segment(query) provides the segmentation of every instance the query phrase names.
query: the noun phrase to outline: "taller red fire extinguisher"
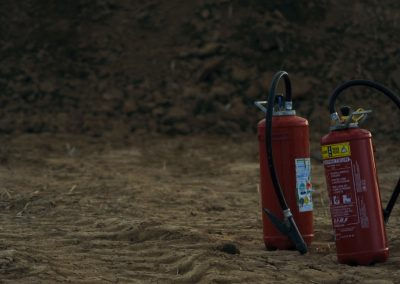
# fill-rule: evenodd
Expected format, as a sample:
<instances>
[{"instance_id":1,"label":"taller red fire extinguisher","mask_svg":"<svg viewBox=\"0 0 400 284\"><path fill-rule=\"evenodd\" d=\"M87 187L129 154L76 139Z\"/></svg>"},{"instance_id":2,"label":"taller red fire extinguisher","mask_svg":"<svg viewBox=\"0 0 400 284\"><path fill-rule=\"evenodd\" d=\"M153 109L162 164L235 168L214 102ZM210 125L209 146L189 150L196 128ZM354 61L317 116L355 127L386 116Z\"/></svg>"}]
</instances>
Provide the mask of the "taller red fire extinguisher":
<instances>
[{"instance_id":1,"label":"taller red fire extinguisher","mask_svg":"<svg viewBox=\"0 0 400 284\"><path fill-rule=\"evenodd\" d=\"M307 253L307 245L310 245L313 237L313 208L311 178L311 172L308 123L306 119L296 116L296 112L292 109L291 92L291 84L288 74L284 71L280 71L273 77L269 92L268 100L254 103L265 112L265 118L258 123L258 132L261 187L261 198L264 242L267 249L291 249L295 248L301 253ZM277 85L283 77L285 85L285 96L275 96ZM267 107L262 106L266 103Z\"/></svg>"},{"instance_id":2,"label":"taller red fire extinguisher","mask_svg":"<svg viewBox=\"0 0 400 284\"><path fill-rule=\"evenodd\" d=\"M335 111L335 102L338 95L348 88L355 86L367 86L378 90L389 98L400 108L400 99L391 91L378 83L366 80L352 80L341 85L335 90L330 98L329 107L331 118L330 133L321 138L321 149L328 191L330 199L330 207L332 222L334 228L338 262L346 264L353 264L366 265L376 262L384 262L388 258L389 252L384 224L388 219L400 191L400 178L385 210L382 210L381 200L372 143L372 135L368 130L362 129L358 126L367 116L370 111L359 109L355 111L348 107L341 107L341 116Z\"/></svg>"}]
</instances>

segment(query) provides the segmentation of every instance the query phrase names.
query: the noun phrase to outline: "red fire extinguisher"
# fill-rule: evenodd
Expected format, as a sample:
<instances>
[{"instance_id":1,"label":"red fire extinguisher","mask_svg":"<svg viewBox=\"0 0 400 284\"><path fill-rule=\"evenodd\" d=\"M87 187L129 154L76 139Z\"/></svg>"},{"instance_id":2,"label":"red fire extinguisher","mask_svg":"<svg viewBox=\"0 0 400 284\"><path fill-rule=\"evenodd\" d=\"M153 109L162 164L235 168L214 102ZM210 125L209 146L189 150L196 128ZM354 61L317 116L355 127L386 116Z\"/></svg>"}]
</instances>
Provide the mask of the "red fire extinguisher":
<instances>
[{"instance_id":1,"label":"red fire extinguisher","mask_svg":"<svg viewBox=\"0 0 400 284\"><path fill-rule=\"evenodd\" d=\"M280 71L273 77L267 101L259 101L255 103L259 108L265 112L265 118L258 123L259 156L260 164L261 190L261 198L264 242L267 249L291 249L295 248L301 253L307 253L307 245L310 245L313 237L313 206L312 195L308 121L298 116L292 108L291 93L291 84L288 74L284 71ZM283 77L285 85L285 96L275 96L277 85ZM267 104L266 109L262 104Z\"/></svg>"},{"instance_id":2,"label":"red fire extinguisher","mask_svg":"<svg viewBox=\"0 0 400 284\"><path fill-rule=\"evenodd\" d=\"M385 228L384 224L388 219L400 191L400 178L385 210L382 209L377 173L373 152L372 139L371 133L367 130L359 128L359 124L365 119L370 111L358 110L354 111L348 107L341 107L341 116L335 111L335 100L342 91L354 86L367 86L378 90L388 97L400 108L400 99L391 91L378 83L366 80L353 80L340 85L333 93L329 101L329 109L331 117L330 133L321 138L321 149L328 191L330 199L330 207L332 222L334 228L338 263L366 265L376 262L383 262L387 260L389 253Z\"/></svg>"}]
</instances>

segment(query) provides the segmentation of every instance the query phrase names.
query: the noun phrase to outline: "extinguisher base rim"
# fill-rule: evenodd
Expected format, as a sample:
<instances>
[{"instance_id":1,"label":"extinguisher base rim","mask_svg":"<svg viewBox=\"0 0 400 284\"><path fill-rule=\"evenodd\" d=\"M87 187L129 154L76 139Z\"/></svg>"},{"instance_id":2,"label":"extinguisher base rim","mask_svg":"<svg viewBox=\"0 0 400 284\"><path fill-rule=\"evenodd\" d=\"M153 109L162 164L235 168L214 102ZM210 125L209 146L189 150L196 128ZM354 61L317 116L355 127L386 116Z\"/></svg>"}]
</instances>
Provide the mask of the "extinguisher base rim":
<instances>
[{"instance_id":1,"label":"extinguisher base rim","mask_svg":"<svg viewBox=\"0 0 400 284\"><path fill-rule=\"evenodd\" d=\"M342 264L357 265L370 265L374 263L379 263L384 262L388 259L389 255L389 249L387 246L386 248L378 250L372 251L366 251L351 253L337 253L338 262Z\"/></svg>"}]
</instances>

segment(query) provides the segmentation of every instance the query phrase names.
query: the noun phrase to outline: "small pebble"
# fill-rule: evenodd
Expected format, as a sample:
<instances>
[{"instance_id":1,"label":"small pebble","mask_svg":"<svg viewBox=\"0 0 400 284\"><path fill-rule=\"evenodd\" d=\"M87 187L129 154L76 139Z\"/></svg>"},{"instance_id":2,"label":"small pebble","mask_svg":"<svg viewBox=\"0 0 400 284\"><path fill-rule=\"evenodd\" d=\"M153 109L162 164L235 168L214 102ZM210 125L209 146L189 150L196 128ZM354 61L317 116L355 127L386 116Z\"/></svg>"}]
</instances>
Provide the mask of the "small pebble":
<instances>
[{"instance_id":1,"label":"small pebble","mask_svg":"<svg viewBox=\"0 0 400 284\"><path fill-rule=\"evenodd\" d=\"M219 248L220 251L230 254L240 254L240 251L235 244L227 243L223 245Z\"/></svg>"}]
</instances>

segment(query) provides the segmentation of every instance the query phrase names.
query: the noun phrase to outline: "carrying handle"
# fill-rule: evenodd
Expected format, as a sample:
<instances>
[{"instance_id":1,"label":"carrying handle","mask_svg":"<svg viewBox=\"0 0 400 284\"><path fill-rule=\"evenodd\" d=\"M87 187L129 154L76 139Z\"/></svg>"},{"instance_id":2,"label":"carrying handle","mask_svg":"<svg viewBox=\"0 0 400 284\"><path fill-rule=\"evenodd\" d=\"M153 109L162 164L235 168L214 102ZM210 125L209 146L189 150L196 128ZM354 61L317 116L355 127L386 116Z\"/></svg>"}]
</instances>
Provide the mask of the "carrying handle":
<instances>
[{"instance_id":1,"label":"carrying handle","mask_svg":"<svg viewBox=\"0 0 400 284\"><path fill-rule=\"evenodd\" d=\"M356 123L359 125L365 121L367 117L372 111L373 110L365 110L359 107L356 111L352 111L352 107L344 106L340 109L342 114L341 119L342 123L344 124L344 128L348 128L351 123Z\"/></svg>"}]
</instances>

